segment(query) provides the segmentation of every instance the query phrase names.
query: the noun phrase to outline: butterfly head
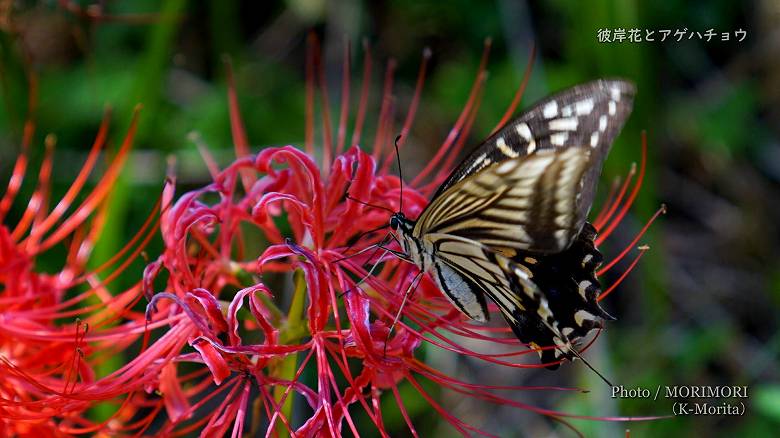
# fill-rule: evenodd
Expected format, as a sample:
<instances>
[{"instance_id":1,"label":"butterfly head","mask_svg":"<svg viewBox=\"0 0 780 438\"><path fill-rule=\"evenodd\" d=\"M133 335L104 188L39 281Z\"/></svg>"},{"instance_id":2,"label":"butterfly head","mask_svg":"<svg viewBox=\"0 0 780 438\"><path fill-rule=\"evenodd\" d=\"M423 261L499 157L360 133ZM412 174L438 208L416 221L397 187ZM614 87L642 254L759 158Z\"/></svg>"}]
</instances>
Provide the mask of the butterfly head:
<instances>
[{"instance_id":1,"label":"butterfly head","mask_svg":"<svg viewBox=\"0 0 780 438\"><path fill-rule=\"evenodd\" d=\"M405 217L402 212L398 212L393 214L390 220L390 226L394 231L398 231L398 230L400 226L401 222Z\"/></svg>"},{"instance_id":2,"label":"butterfly head","mask_svg":"<svg viewBox=\"0 0 780 438\"><path fill-rule=\"evenodd\" d=\"M415 231L416 222L408 218L401 212L396 212L390 218L389 225L393 232L395 234L403 252L410 260L419 266L421 270L426 271L433 263L432 257L434 248L426 246L425 242L418 236L415 236Z\"/></svg>"},{"instance_id":3,"label":"butterfly head","mask_svg":"<svg viewBox=\"0 0 780 438\"><path fill-rule=\"evenodd\" d=\"M394 233L399 237L403 247L405 252L409 251L408 239L412 239L412 235L415 224L415 222L409 219L401 212L396 212L391 216L389 224Z\"/></svg>"},{"instance_id":4,"label":"butterfly head","mask_svg":"<svg viewBox=\"0 0 780 438\"><path fill-rule=\"evenodd\" d=\"M410 235L414 226L414 222L409 219L401 212L396 212L391 216L390 221L390 227L393 231L397 232L402 235Z\"/></svg>"}]
</instances>

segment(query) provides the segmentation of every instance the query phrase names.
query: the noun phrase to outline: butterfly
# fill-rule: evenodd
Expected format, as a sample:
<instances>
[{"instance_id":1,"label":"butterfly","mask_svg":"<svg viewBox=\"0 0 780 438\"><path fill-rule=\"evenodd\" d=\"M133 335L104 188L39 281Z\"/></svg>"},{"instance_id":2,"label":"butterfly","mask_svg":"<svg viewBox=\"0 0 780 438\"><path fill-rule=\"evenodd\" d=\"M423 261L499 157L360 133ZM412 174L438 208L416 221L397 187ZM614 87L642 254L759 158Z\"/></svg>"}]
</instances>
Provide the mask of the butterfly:
<instances>
[{"instance_id":1,"label":"butterfly","mask_svg":"<svg viewBox=\"0 0 780 438\"><path fill-rule=\"evenodd\" d=\"M403 257L431 276L446 296L460 311L473 320L489 320L488 299L494 303L520 340L538 352L542 362L555 370L563 359L581 358L574 346L592 330L603 327L604 321L613 319L597 302L600 285L595 273L603 258L594 245L596 230L587 220L603 164L611 146L632 110L635 88L631 82L620 80L597 80L570 88L540 101L485 140L458 165L440 187L415 221L398 211L391 216L389 224L403 250Z\"/></svg>"}]
</instances>

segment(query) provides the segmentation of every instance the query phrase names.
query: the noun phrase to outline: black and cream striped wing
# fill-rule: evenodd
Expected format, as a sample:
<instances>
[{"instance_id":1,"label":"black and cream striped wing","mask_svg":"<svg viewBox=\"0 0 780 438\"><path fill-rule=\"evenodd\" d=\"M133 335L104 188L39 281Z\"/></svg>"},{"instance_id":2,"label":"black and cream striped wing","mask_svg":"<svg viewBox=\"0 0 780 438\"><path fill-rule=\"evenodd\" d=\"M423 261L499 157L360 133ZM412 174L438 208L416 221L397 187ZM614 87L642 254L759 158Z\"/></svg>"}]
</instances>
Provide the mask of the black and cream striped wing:
<instances>
[{"instance_id":1,"label":"black and cream striped wing","mask_svg":"<svg viewBox=\"0 0 780 438\"><path fill-rule=\"evenodd\" d=\"M559 358L561 354L570 359L573 348L569 339L563 332L546 296L531 278L532 275L527 268L510 260L478 242L448 234L429 234L424 237L433 245L436 256L434 274L439 287L456 306L468 316L481 322L489 319L484 296L489 297L497 306L504 317L523 342L528 343L535 347L544 346L556 346L548 351L549 357L545 356L547 363Z\"/></svg>"},{"instance_id":2,"label":"black and cream striped wing","mask_svg":"<svg viewBox=\"0 0 780 438\"><path fill-rule=\"evenodd\" d=\"M582 194L583 201L579 206L583 211L578 214L586 216L590 208L603 162L614 139L618 134L632 110L635 88L630 82L621 80L598 80L575 86L537 102L482 143L453 171L433 196L434 199L459 182L491 165L530 154L540 150L574 147L588 147L592 149L592 164L583 179Z\"/></svg>"},{"instance_id":3,"label":"black and cream striped wing","mask_svg":"<svg viewBox=\"0 0 780 438\"><path fill-rule=\"evenodd\" d=\"M573 147L569 148L539 150L532 154L509 159L482 169L474 174L464 178L432 200L420 216L412 233L418 240L429 234L449 235L474 241L507 255L521 250L545 253L559 252L567 248L580 231L585 221L585 215L579 205L583 200L581 192L584 177L592 162L593 151L587 147Z\"/></svg>"}]
</instances>

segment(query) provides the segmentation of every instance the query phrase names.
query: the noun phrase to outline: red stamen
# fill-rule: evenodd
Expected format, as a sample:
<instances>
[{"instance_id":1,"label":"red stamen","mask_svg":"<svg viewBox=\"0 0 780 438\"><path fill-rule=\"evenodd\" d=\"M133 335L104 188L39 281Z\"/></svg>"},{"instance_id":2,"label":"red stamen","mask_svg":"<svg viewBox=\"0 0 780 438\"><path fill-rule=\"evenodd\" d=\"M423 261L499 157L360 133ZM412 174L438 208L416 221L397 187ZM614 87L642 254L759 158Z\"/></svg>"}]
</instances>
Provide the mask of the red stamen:
<instances>
[{"instance_id":1,"label":"red stamen","mask_svg":"<svg viewBox=\"0 0 780 438\"><path fill-rule=\"evenodd\" d=\"M65 265L71 269L76 266L78 258L79 249L84 241L85 237L88 233L88 227L85 223L82 226L78 227L75 231L69 246L68 253L66 257L66 261ZM73 276L73 272L69 272L68 274ZM63 274L66 272L63 270Z\"/></svg>"},{"instance_id":2,"label":"red stamen","mask_svg":"<svg viewBox=\"0 0 780 438\"><path fill-rule=\"evenodd\" d=\"M454 146L448 156L444 164L434 180L429 185L430 188L426 187L426 192L435 188L430 186L438 186L449 174L454 165L455 160L459 157L462 150L468 138L467 134L471 129L475 121L484 93L484 88L480 87L472 112L470 113L464 126L463 135L459 136ZM485 74L483 77L483 84L487 77Z\"/></svg>"},{"instance_id":3,"label":"red stamen","mask_svg":"<svg viewBox=\"0 0 780 438\"><path fill-rule=\"evenodd\" d=\"M39 171L37 187L30 200L26 209L11 235L12 241L19 241L26 232L41 209L45 209L43 204L48 190L51 174L53 153L56 142L56 137L50 135L46 137L45 145L46 149L44 158Z\"/></svg>"},{"instance_id":4,"label":"red stamen","mask_svg":"<svg viewBox=\"0 0 780 438\"><path fill-rule=\"evenodd\" d=\"M364 59L363 66L363 75L361 89L360 100L356 116L356 120L351 141L351 145L359 144L367 110L368 97L371 79L371 74L372 66L370 46L368 44L367 40L363 40Z\"/></svg>"},{"instance_id":5,"label":"red stamen","mask_svg":"<svg viewBox=\"0 0 780 438\"><path fill-rule=\"evenodd\" d=\"M391 109L393 80L396 66L396 60L390 59L387 64L382 95L382 102L378 119L378 127L375 136L372 156L375 161L379 161L382 157L382 148L388 129L389 122L392 118L392 113Z\"/></svg>"},{"instance_id":6,"label":"red stamen","mask_svg":"<svg viewBox=\"0 0 780 438\"><path fill-rule=\"evenodd\" d=\"M98 212L89 225L85 221L77 230L87 228L87 232L83 234L85 239L81 240L74 238L72 242L78 242L78 249L74 255L74 257L67 260L66 265L72 271L69 275L74 275L81 271L86 263L93 247L98 238L101 234L108 214L109 202L110 196L100 204Z\"/></svg>"},{"instance_id":7,"label":"red stamen","mask_svg":"<svg viewBox=\"0 0 780 438\"><path fill-rule=\"evenodd\" d=\"M348 39L344 43L343 62L342 66L341 103L341 108L337 136L336 155L340 155L343 151L346 138L346 134L349 111L349 106L351 70L351 45Z\"/></svg>"},{"instance_id":8,"label":"red stamen","mask_svg":"<svg viewBox=\"0 0 780 438\"><path fill-rule=\"evenodd\" d=\"M65 384L61 392L64 394L70 394L75 390L75 386L78 380L78 376L76 375L78 372L78 364L81 358L81 352L80 345L82 345L88 329L88 325L84 323L84 331L80 331L82 324L81 320L77 320L74 335L75 336L73 353L70 367L68 369L64 377ZM71 377L73 380L73 387L69 388L71 384Z\"/></svg>"},{"instance_id":9,"label":"red stamen","mask_svg":"<svg viewBox=\"0 0 780 438\"><path fill-rule=\"evenodd\" d=\"M353 390L354 396L358 401L375 426L381 427L381 423L369 405L362 393L362 387L354 377L349 369L347 362L343 362L333 353L330 350L328 351L334 359L334 362L347 380L349 384L349 389ZM333 385L336 385L335 378L332 372L328 373ZM362 378L362 375L357 378Z\"/></svg>"},{"instance_id":10,"label":"red stamen","mask_svg":"<svg viewBox=\"0 0 780 438\"><path fill-rule=\"evenodd\" d=\"M477 432L477 430L451 414L434 400L424 389L410 373L405 374L406 378L418 392L442 417L462 434L465 436L469 435L467 429Z\"/></svg>"},{"instance_id":11,"label":"red stamen","mask_svg":"<svg viewBox=\"0 0 780 438\"><path fill-rule=\"evenodd\" d=\"M220 172L219 166L203 140L199 133L195 132L191 132L188 136L188 139L194 143L200 154L208 170L210 175L214 180L218 179Z\"/></svg>"},{"instance_id":12,"label":"red stamen","mask_svg":"<svg viewBox=\"0 0 780 438\"><path fill-rule=\"evenodd\" d=\"M596 217L593 221L594 227L598 230L595 224L603 223L602 222L607 213L611 208L615 202L618 188L620 185L621 179L618 175L613 181L611 185L608 193Z\"/></svg>"},{"instance_id":13,"label":"red stamen","mask_svg":"<svg viewBox=\"0 0 780 438\"><path fill-rule=\"evenodd\" d=\"M276 418L281 418L285 425L291 431L289 423L284 422L284 414L280 411L294 385L300 378L306 366L311 359L316 349L312 348L297 369L292 381L287 382L285 389L277 404L275 403L273 414L269 421L268 431L275 429Z\"/></svg>"},{"instance_id":14,"label":"red stamen","mask_svg":"<svg viewBox=\"0 0 780 438\"><path fill-rule=\"evenodd\" d=\"M413 95L409 108L400 133L401 137L398 143L399 149L403 146L409 133L417 111L422 91L426 76L428 63L432 55L431 49L426 47L423 51L422 58L420 65Z\"/></svg>"},{"instance_id":15,"label":"red stamen","mask_svg":"<svg viewBox=\"0 0 780 438\"><path fill-rule=\"evenodd\" d=\"M140 105L135 108L132 118L130 126L123 142L117 154L96 187L82 203L74 213L60 225L56 231L47 237L39 247L31 248L31 253L38 253L44 251L52 246L71 233L85 220L89 217L94 210L111 191L122 167L129 153L136 132Z\"/></svg>"},{"instance_id":16,"label":"red stamen","mask_svg":"<svg viewBox=\"0 0 780 438\"><path fill-rule=\"evenodd\" d=\"M418 72L414 93L408 109L406 117L402 125L398 142L399 151L406 142L417 111L427 71L427 66L432 54L430 48L425 48L423 52L422 59ZM381 169L381 173L387 173L390 165L394 162L392 154L385 158L386 159Z\"/></svg>"},{"instance_id":17,"label":"red stamen","mask_svg":"<svg viewBox=\"0 0 780 438\"><path fill-rule=\"evenodd\" d=\"M334 359L334 362L340 370L347 381L351 389L357 396L359 402L362 406L373 423L379 427L379 423L375 416L369 407L358 386L349 368L346 350L344 346L344 339L341 328L339 312L335 310L334 315L338 335L339 345L339 353L338 355L329 349L328 351ZM331 302L333 309L337 309L335 289L329 287ZM328 376L332 380L332 384L336 387L335 377L331 371ZM342 271L337 271L338 280L343 283ZM341 402L341 395L336 391L337 396ZM350 418L349 423L354 428ZM326 347L332 344L325 343ZM353 283L350 287L355 287Z\"/></svg>"},{"instance_id":18,"label":"red stamen","mask_svg":"<svg viewBox=\"0 0 780 438\"><path fill-rule=\"evenodd\" d=\"M521 100L531 75L533 64L533 60L535 59L536 51L536 45L532 43L526 68L521 83L516 92L511 103L498 123L491 132L490 135L492 135L503 127L510 119L515 111Z\"/></svg>"},{"instance_id":19,"label":"red stamen","mask_svg":"<svg viewBox=\"0 0 780 438\"><path fill-rule=\"evenodd\" d=\"M613 291L628 275L634 268L638 262L645 253L649 248L648 246L639 246L639 253L626 270L621 275L608 289L598 296L597 301L601 301L603 299Z\"/></svg>"},{"instance_id":20,"label":"red stamen","mask_svg":"<svg viewBox=\"0 0 780 438\"><path fill-rule=\"evenodd\" d=\"M140 229L126 245L107 261L95 269L79 277L74 283L80 283L102 271L116 262L128 252L142 236L143 238L140 243L133 251L126 260L119 265L114 271L101 282L101 285L107 285L121 274L142 252L157 232L157 227L159 223L159 218L156 214L160 201L158 198L158 201Z\"/></svg>"},{"instance_id":21,"label":"red stamen","mask_svg":"<svg viewBox=\"0 0 780 438\"><path fill-rule=\"evenodd\" d=\"M11 206L23 182L28 162L28 158L27 154L35 132L35 114L37 109L38 99L38 76L32 71L28 69L28 112L27 119L24 123L21 146L21 151L14 165L13 170L3 197L0 201L0 222L3 222L4 218Z\"/></svg>"},{"instance_id":22,"label":"red stamen","mask_svg":"<svg viewBox=\"0 0 780 438\"><path fill-rule=\"evenodd\" d=\"M332 159L333 144L332 127L330 112L330 106L325 79L324 63L322 60L321 48L318 40L315 35L314 41L315 47L315 62L317 66L317 75L319 91L320 91L322 112L323 138L323 165L321 171L325 176L328 173Z\"/></svg>"},{"instance_id":23,"label":"red stamen","mask_svg":"<svg viewBox=\"0 0 780 438\"><path fill-rule=\"evenodd\" d=\"M135 436L143 436L144 432L150 427L155 419L163 408L165 403L161 400L151 406L148 413L140 418L136 421L117 428L120 431L125 431L130 432L135 431ZM124 410L130 406L130 402L136 393L132 391L125 399L120 407L111 417L96 425L87 429L73 430L63 431L66 433L77 435L97 432L102 429L119 415Z\"/></svg>"},{"instance_id":24,"label":"red stamen","mask_svg":"<svg viewBox=\"0 0 780 438\"><path fill-rule=\"evenodd\" d=\"M420 438L418 434L412 423L408 413L404 405L398 389L397 385L393 384L391 387L397 405L412 436L416 438Z\"/></svg>"},{"instance_id":25,"label":"red stamen","mask_svg":"<svg viewBox=\"0 0 780 438\"><path fill-rule=\"evenodd\" d=\"M450 153L450 149L459 135L467 135L467 132L462 132L462 127L471 112L478 93L484 83L484 74L492 41L486 38L481 61L478 69L475 81L473 84L466 103L454 126L450 131L445 141L435 156L417 176L411 181L411 186L419 186L422 180L424 180L432 170L438 169L441 160Z\"/></svg>"},{"instance_id":26,"label":"red stamen","mask_svg":"<svg viewBox=\"0 0 780 438\"><path fill-rule=\"evenodd\" d=\"M352 433L356 437L360 436L355 425L354 421L349 413L348 404L344 399L345 397L341 395L341 392L332 369L328 368L326 373L329 380L329 384L336 390L334 392L339 403L342 407L342 410ZM352 389L358 393L360 392L354 385L354 380L350 375L349 380ZM335 356L331 349L327 348L326 353L332 354L331 355L337 363L340 359ZM373 421L376 422L370 411L368 414ZM339 347L342 353L344 353L343 345ZM320 345L328 346L329 345L324 343Z\"/></svg>"},{"instance_id":27,"label":"red stamen","mask_svg":"<svg viewBox=\"0 0 780 438\"><path fill-rule=\"evenodd\" d=\"M602 210L601 219L597 219L593 224L595 229L599 230L611 219L622 202L624 197L628 191L628 188L636 173L636 163L632 163L632 164L624 182L623 183L617 196L614 200L608 207L605 204L606 211Z\"/></svg>"},{"instance_id":28,"label":"red stamen","mask_svg":"<svg viewBox=\"0 0 780 438\"><path fill-rule=\"evenodd\" d=\"M656 219L661 215L666 213L666 206L663 204L648 221L634 238L615 258L597 271L597 276L602 276L617 263L634 247Z\"/></svg>"},{"instance_id":29,"label":"red stamen","mask_svg":"<svg viewBox=\"0 0 780 438\"><path fill-rule=\"evenodd\" d=\"M314 156L314 110L315 70L315 57L314 46L316 43L316 37L314 33L310 32L307 37L305 71L305 91L306 95L305 102L305 152L310 156Z\"/></svg>"},{"instance_id":30,"label":"red stamen","mask_svg":"<svg viewBox=\"0 0 780 438\"><path fill-rule=\"evenodd\" d=\"M598 237L595 242L596 246L599 246L611 234L627 213L637 196L644 178L646 167L647 149L646 134L643 130L642 135L642 151L640 169L636 182L629 197L616 216L602 233Z\"/></svg>"},{"instance_id":31,"label":"red stamen","mask_svg":"<svg viewBox=\"0 0 780 438\"><path fill-rule=\"evenodd\" d=\"M54 209L44 221L31 233L31 237L36 240L48 231L63 215L71 205L73 201L78 195L86 182L93 168L106 141L109 125L111 111L108 107L104 113L104 117L92 146L86 160L77 176L65 194Z\"/></svg>"},{"instance_id":32,"label":"red stamen","mask_svg":"<svg viewBox=\"0 0 780 438\"><path fill-rule=\"evenodd\" d=\"M24 132L21 147L21 151L14 165L11 176L7 185L7 188L0 203L0 222L2 222L11 206L23 182L27 166L29 160L27 155L34 132L34 123L30 121L26 121L24 128Z\"/></svg>"},{"instance_id":33,"label":"red stamen","mask_svg":"<svg viewBox=\"0 0 780 438\"><path fill-rule=\"evenodd\" d=\"M250 146L243 120L240 113L240 107L236 91L234 75L231 59L226 57L224 60L226 67L226 73L228 97L228 105L231 130L236 157L239 159L250 155ZM249 191L255 180L253 173L248 170L242 170L241 175L243 186L245 191Z\"/></svg>"}]
</instances>

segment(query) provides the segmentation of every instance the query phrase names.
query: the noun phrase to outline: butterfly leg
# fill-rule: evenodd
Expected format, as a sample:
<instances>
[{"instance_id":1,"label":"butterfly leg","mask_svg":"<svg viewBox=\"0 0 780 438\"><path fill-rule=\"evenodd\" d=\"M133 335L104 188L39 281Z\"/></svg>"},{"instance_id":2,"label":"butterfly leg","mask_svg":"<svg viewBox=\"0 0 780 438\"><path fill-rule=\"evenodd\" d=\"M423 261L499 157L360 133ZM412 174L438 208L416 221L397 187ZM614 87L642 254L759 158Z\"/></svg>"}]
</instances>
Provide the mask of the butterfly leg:
<instances>
[{"instance_id":1,"label":"butterfly leg","mask_svg":"<svg viewBox=\"0 0 780 438\"><path fill-rule=\"evenodd\" d=\"M338 262L352 258L365 253L372 249L378 248L388 242L388 238L393 234L388 232L378 244L372 245L367 246L367 247L352 254L338 258L333 262ZM344 252L348 251L353 246L349 246ZM371 231L377 231L376 229Z\"/></svg>"},{"instance_id":2,"label":"butterfly leg","mask_svg":"<svg viewBox=\"0 0 780 438\"><path fill-rule=\"evenodd\" d=\"M391 253L392 254L396 257L407 262L413 263L413 260L404 253L399 251L394 250L385 246L381 246L380 248L385 250L387 253Z\"/></svg>"},{"instance_id":3,"label":"butterfly leg","mask_svg":"<svg viewBox=\"0 0 780 438\"><path fill-rule=\"evenodd\" d=\"M394 328L400 319L403 310L409 298L415 287L415 285L421 278L424 273L423 271L419 271L413 279L404 294L403 299L387 334L384 347L384 356L386 356L387 346L391 335Z\"/></svg>"},{"instance_id":4,"label":"butterfly leg","mask_svg":"<svg viewBox=\"0 0 780 438\"><path fill-rule=\"evenodd\" d=\"M388 247L384 246L385 242L380 242L379 246L395 256L400 259L411 263L415 263L406 253L399 251L394 250ZM396 235L392 233L388 233L390 237L397 242L400 247L403 248L403 246Z\"/></svg>"},{"instance_id":5,"label":"butterfly leg","mask_svg":"<svg viewBox=\"0 0 780 438\"><path fill-rule=\"evenodd\" d=\"M391 233L389 233L378 243L380 244L372 245L356 253L344 258L338 259L337 262L366 252L374 248L374 252L369 256L368 261L372 260L378 251L383 249L385 250L379 258L379 260L371 266L366 275L359 280L353 287L343 292L339 295L341 297L346 294L357 288L371 276L376 268L384 257L389 251L383 244L387 241Z\"/></svg>"}]
</instances>

